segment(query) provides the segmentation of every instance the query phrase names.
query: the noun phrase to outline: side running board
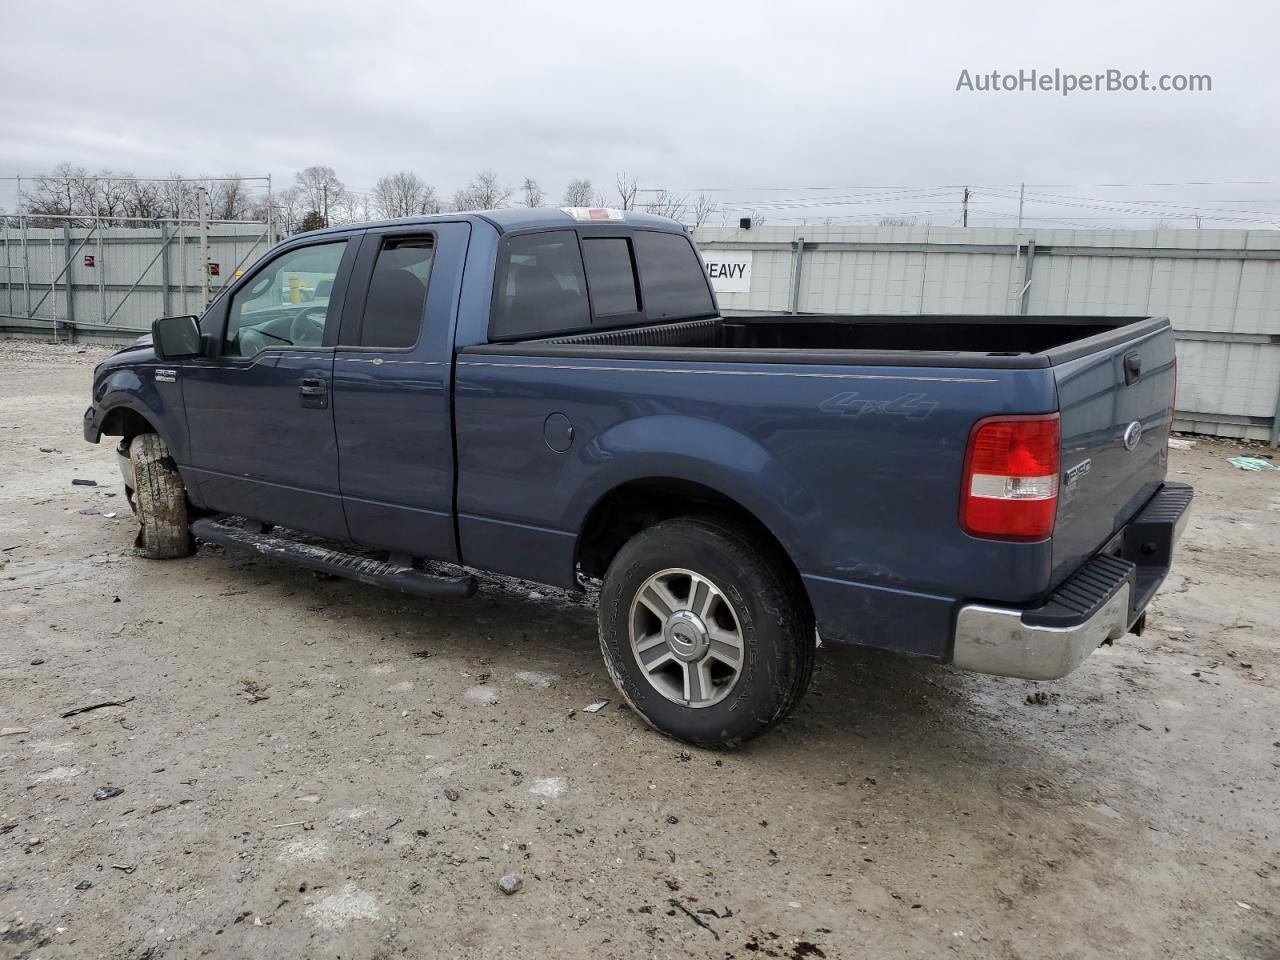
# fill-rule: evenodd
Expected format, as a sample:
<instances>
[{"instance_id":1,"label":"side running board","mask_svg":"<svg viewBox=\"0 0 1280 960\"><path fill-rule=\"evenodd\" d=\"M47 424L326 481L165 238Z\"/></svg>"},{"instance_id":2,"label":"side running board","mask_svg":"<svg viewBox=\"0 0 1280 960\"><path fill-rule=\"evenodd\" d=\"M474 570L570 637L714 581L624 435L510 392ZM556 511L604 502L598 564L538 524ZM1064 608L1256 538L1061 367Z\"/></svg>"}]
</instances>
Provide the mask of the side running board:
<instances>
[{"instance_id":1,"label":"side running board","mask_svg":"<svg viewBox=\"0 0 1280 960\"><path fill-rule=\"evenodd\" d=\"M314 570L401 592L442 599L466 599L476 592L476 579L471 576L440 576L410 567L401 566L267 533L260 533L222 522L216 518L204 518L191 523L191 533L198 540L246 550Z\"/></svg>"}]
</instances>

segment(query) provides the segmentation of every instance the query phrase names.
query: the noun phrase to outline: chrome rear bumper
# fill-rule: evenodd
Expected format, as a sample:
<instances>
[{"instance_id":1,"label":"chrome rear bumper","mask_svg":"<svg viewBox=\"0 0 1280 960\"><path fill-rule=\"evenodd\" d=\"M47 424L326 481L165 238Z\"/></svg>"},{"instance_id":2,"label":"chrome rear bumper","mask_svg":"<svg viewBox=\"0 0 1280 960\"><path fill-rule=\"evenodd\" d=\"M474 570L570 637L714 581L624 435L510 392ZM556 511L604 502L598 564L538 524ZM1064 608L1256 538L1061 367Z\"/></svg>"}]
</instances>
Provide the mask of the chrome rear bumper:
<instances>
[{"instance_id":1,"label":"chrome rear bumper","mask_svg":"<svg viewBox=\"0 0 1280 960\"><path fill-rule=\"evenodd\" d=\"M956 666L978 672L1036 680L1054 680L1071 673L1100 644L1121 638L1131 626L1140 633L1143 614L1171 567L1173 550L1186 525L1193 496L1191 486L1169 482L1163 485L1137 515L1039 607L1027 610L970 603L959 608L955 622L953 661Z\"/></svg>"},{"instance_id":2,"label":"chrome rear bumper","mask_svg":"<svg viewBox=\"0 0 1280 960\"><path fill-rule=\"evenodd\" d=\"M1102 643L1121 638L1128 628L1131 590L1127 582L1087 620L1075 626L1059 627L1029 625L1023 622L1023 611L978 605L968 605L961 608L957 618L954 652L954 665L977 672L1036 680L1054 680L1069 674Z\"/></svg>"}]
</instances>

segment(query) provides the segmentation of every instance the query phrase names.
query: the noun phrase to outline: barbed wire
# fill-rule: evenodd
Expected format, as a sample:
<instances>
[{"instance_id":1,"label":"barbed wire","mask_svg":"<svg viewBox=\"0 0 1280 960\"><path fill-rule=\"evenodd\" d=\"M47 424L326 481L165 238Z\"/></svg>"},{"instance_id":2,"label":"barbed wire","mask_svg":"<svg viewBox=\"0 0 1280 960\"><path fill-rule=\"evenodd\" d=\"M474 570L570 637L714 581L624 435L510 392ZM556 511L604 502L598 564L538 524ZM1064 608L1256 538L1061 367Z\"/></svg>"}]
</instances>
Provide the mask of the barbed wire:
<instances>
[{"instance_id":1,"label":"barbed wire","mask_svg":"<svg viewBox=\"0 0 1280 960\"><path fill-rule=\"evenodd\" d=\"M951 225L967 220L969 226L1046 225L1115 229L1170 223L1280 230L1280 181L1269 179L1190 179L1184 180L1113 182L878 185L836 185L674 188L653 186L638 186L636 207L657 206L681 219L692 220L696 206L704 223L711 225L749 216L758 221L793 224L858 223L900 219L919 224ZM270 193L277 224L290 232L305 220L294 205L285 210L281 195L292 189L292 180L265 175L177 176L151 177L104 173L84 175L55 171L46 174L0 175L0 183L21 184L24 193L16 198L21 208L28 184L62 181L210 185L238 182L256 194ZM344 184L345 219L380 218L377 189ZM1171 192L1165 196L1146 195L1157 187ZM1216 196L1194 195L1212 187ZM1128 191L1128 195L1106 196L1112 190ZM602 181L606 202L612 187ZM1145 195L1133 196L1134 188L1142 188Z\"/></svg>"}]
</instances>

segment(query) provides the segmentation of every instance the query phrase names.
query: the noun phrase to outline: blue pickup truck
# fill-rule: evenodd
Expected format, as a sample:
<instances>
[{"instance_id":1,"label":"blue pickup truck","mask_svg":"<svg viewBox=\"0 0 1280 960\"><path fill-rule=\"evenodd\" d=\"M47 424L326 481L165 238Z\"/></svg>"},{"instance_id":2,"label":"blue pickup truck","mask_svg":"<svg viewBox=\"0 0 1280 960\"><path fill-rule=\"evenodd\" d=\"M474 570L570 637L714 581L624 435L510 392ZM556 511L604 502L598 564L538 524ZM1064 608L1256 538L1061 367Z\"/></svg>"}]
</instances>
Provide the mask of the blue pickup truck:
<instances>
[{"instance_id":1,"label":"blue pickup truck","mask_svg":"<svg viewBox=\"0 0 1280 960\"><path fill-rule=\"evenodd\" d=\"M1049 681L1071 672L1098 646L1144 628L1146 607L1168 571L1192 498L1191 487L1165 482L1176 369L1173 333L1167 318L1072 316L722 316L689 233L675 221L628 211L569 208L454 214L324 230L285 240L222 292L202 317L164 317L147 337L98 365L84 437L118 436L123 480L140 522L138 545L151 558L188 556L198 540L242 548L392 589L441 598L470 596L479 569L572 589L599 582L599 639L610 674L628 703L655 728L700 746L728 747L769 729L789 712L810 682L818 639L900 651L987 673Z\"/></svg>"}]
</instances>

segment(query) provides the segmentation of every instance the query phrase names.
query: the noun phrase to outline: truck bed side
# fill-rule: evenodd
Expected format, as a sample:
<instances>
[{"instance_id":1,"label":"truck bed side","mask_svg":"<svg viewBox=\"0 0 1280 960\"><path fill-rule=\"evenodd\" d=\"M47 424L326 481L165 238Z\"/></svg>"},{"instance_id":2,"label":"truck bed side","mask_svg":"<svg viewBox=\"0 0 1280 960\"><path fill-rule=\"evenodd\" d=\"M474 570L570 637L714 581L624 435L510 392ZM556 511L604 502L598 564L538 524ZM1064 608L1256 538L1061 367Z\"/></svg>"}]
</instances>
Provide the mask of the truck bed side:
<instances>
[{"instance_id":1,"label":"truck bed side","mask_svg":"<svg viewBox=\"0 0 1280 960\"><path fill-rule=\"evenodd\" d=\"M955 601L971 597L1019 604L1044 593L1050 585L1051 544L978 541L958 526L959 481L968 433L977 418L997 413L1053 412L1057 405L1052 374L1046 369L698 362L679 358L648 360L541 356L516 344L461 350L456 360L455 393L458 462L457 511L462 554L468 564L565 586L575 585L575 542L594 506L619 489L655 489L665 479L698 486L752 513L784 548L805 581L824 637L942 657ZM571 427L573 444L565 454L554 450Z\"/></svg>"}]
</instances>

